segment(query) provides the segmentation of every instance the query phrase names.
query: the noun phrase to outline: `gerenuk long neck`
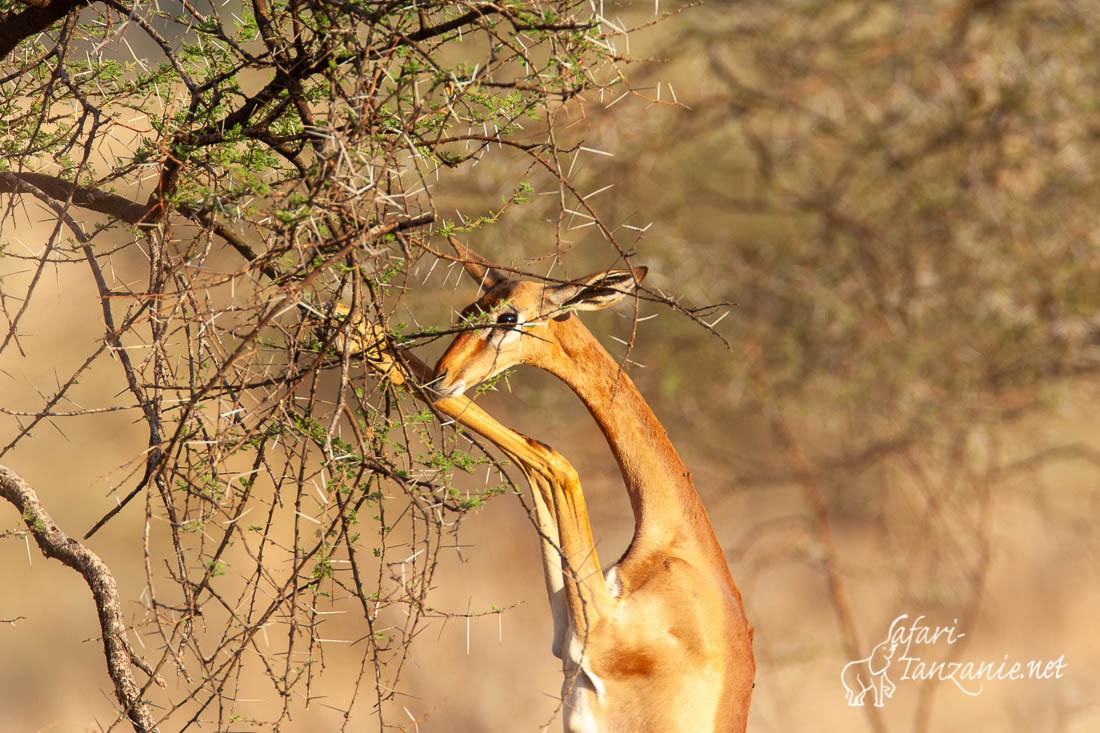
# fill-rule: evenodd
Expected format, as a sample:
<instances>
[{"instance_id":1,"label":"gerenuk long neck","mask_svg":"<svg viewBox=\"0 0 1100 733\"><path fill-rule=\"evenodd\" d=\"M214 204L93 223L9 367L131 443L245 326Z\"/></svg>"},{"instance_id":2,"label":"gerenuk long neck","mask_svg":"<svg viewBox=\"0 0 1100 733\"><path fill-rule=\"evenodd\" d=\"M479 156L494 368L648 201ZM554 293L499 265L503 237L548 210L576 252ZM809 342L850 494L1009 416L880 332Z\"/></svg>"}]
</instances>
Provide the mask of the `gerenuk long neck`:
<instances>
[{"instance_id":1,"label":"gerenuk long neck","mask_svg":"<svg viewBox=\"0 0 1100 733\"><path fill-rule=\"evenodd\" d=\"M613 358L574 315L563 321L550 321L555 336L551 341L559 344L552 356L538 361L535 365L549 371L569 385L585 404L604 434L619 465L635 516L636 530L635 541L650 539L660 542L676 542L686 525L693 525L701 519L710 524L690 475L669 439L665 430L632 381Z\"/></svg>"}]
</instances>

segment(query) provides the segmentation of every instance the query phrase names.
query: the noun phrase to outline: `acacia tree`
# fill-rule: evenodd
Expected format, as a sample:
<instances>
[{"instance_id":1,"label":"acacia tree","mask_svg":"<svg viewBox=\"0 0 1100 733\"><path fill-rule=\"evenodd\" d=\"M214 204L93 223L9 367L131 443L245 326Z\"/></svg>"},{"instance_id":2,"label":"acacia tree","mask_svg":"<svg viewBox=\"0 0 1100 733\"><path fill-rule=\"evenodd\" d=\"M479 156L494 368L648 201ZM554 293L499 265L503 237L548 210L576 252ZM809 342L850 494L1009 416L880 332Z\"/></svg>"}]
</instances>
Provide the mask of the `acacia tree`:
<instances>
[{"instance_id":1,"label":"acacia tree","mask_svg":"<svg viewBox=\"0 0 1100 733\"><path fill-rule=\"evenodd\" d=\"M384 729L411 641L427 616L436 552L464 513L509 483L463 493L449 483L452 470L492 461L472 444L433 428L434 415L366 374L339 345L342 327L313 328L342 299L402 346L439 335L394 318L412 277L449 258L428 237L487 226L530 194L529 180L516 179L500 204L444 219L432 195L436 182L493 154L519 156L557 192L559 215L576 208L599 220L568 179L571 154L555 123L577 97L624 83L617 40L628 31L585 2L255 0L240 4L8 0L0 3L1 229L5 270L0 309L7 327L0 350L30 356L22 329L43 278L57 269L79 269L94 285L104 336L33 410L0 407L7 419L0 461L60 422L112 410L134 411L146 436L109 487L119 500L87 536L121 512L146 512L145 536L132 539L145 555L147 586L139 629L147 642L142 656L128 639L120 598L103 561L61 532L48 513L50 487L32 487L5 467L0 482L42 550L82 571L93 588L121 720L140 730L250 721L279 724L321 694L344 715L345 726L375 715ZM340 701L326 692L323 619L335 610L356 612L362 622L358 676ZM94 407L77 406L79 380L104 360L112 360L119 397ZM47 218L45 239L29 247L19 233ZM600 225L612 252L620 248L608 228ZM141 270L140 284L118 273ZM248 696L279 702L250 706Z\"/></svg>"}]
</instances>

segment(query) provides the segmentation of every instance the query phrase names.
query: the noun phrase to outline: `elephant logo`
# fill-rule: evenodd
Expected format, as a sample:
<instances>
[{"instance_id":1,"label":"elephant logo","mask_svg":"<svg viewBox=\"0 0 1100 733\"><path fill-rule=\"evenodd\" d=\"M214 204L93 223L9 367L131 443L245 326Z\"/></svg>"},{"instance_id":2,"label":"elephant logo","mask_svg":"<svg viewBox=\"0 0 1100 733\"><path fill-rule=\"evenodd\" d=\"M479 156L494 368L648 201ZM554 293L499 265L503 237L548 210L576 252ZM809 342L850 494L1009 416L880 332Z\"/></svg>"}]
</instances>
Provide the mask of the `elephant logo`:
<instances>
[{"instance_id":1,"label":"elephant logo","mask_svg":"<svg viewBox=\"0 0 1100 733\"><path fill-rule=\"evenodd\" d=\"M866 658L849 662L842 670L841 680L846 692L846 700L849 706L863 706L867 692L873 692L873 706L883 707L885 698L891 698L897 687L886 674L897 645L890 637L876 645L871 654Z\"/></svg>"}]
</instances>

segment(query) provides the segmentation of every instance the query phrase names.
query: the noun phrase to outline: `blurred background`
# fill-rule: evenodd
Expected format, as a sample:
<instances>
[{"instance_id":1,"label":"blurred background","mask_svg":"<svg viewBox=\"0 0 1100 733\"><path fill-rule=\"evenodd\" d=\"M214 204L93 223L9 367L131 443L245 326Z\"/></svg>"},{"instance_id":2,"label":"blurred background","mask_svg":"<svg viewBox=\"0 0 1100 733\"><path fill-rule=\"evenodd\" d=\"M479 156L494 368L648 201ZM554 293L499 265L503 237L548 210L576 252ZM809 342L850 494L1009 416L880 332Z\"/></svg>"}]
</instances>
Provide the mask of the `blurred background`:
<instances>
[{"instance_id":1,"label":"blurred background","mask_svg":"<svg viewBox=\"0 0 1100 733\"><path fill-rule=\"evenodd\" d=\"M585 320L638 383L695 476L756 630L757 678L750 721L751 731L1090 731L1100 729L1100 528L1100 437L1095 410L1100 362L1100 198L1095 180L1100 160L1100 9L1090 2L706 2L630 36L630 96L576 99L559 118L563 143L577 142L571 179L638 264L650 267L646 287L680 305L644 301L636 324L628 307ZM387 725L420 731L557 730L561 671L550 652L551 630L534 529L521 501L507 489L464 513L440 543L425 597L431 609L402 660L398 693L386 701ZM0 730L95 731L115 720L89 591L72 572L44 558L24 535L9 531L0 550ZM460 237L493 262L563 279L622 264L583 211L560 206L558 181L515 152L440 175L431 195L438 213L492 208L527 180L532 195L487 227ZM144 428L126 411L42 424L2 458L36 487L61 528L78 537L114 503L105 493L143 446ZM613 561L629 543L633 525L614 462L592 420L565 386L533 370L519 369L478 400L500 420L559 449L580 471L603 560ZM21 347L0 353L0 441L7 445L32 411L78 367L103 334L86 272L58 267L41 280L21 328ZM1065 660L1062 678L987 681L975 696L946 681L902 680L883 708L847 706L840 676L846 662L868 655L901 614L964 633L956 644L932 643L912 653L935 661ZM236 719L196 724L199 729L258 730L273 706L295 706L278 730L379 729L367 714L348 724L343 712L372 673L361 652L362 618L332 611L314 659L325 677L305 698L279 698L241 674ZM139 649L162 644L139 630L154 557L135 539L149 520L138 510L123 513L89 544L115 571ZM455 267L426 258L414 265L396 318L445 328L476 291ZM86 370L69 399L104 408L120 400L117 367L106 359ZM25 291L35 271L2 258L2 288ZM6 246L30 245L53 225L33 222L3 232ZM655 8L623 3L604 14L644 23ZM140 278L145 266L138 257L115 259L119 282ZM416 355L433 364L446 342L419 345ZM479 468L458 480L478 490L490 469ZM164 670L169 698L185 676ZM19 517L5 509L4 527L17 529Z\"/></svg>"}]
</instances>

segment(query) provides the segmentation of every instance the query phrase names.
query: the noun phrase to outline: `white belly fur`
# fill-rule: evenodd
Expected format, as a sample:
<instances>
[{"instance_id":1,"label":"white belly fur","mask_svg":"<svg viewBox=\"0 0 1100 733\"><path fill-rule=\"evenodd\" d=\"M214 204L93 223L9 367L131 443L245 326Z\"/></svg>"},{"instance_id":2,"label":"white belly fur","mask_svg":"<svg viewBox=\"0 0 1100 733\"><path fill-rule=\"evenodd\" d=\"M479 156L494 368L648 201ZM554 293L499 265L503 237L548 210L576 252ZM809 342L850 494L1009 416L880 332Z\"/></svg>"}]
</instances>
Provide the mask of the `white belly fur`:
<instances>
[{"instance_id":1,"label":"white belly fur","mask_svg":"<svg viewBox=\"0 0 1100 733\"><path fill-rule=\"evenodd\" d=\"M564 728L567 733L600 733L595 712L601 695L605 693L604 683L589 669L584 656L584 640L576 636L571 627L566 634L565 655L563 659L566 677L563 687L564 715ZM614 598L618 598L622 591L621 581L618 576L617 566L612 566L605 572L605 579L610 595Z\"/></svg>"},{"instance_id":2,"label":"white belly fur","mask_svg":"<svg viewBox=\"0 0 1100 733\"><path fill-rule=\"evenodd\" d=\"M577 679L571 690L564 695L564 727L565 733L599 733L599 730L593 708L596 695L594 691L588 684L586 679L582 673Z\"/></svg>"},{"instance_id":3,"label":"white belly fur","mask_svg":"<svg viewBox=\"0 0 1100 733\"><path fill-rule=\"evenodd\" d=\"M618 573L618 565L613 565L605 572L605 580L609 593L613 598L617 598L621 595L622 589L622 585Z\"/></svg>"},{"instance_id":4,"label":"white belly fur","mask_svg":"<svg viewBox=\"0 0 1100 733\"><path fill-rule=\"evenodd\" d=\"M606 692L603 683L589 668L584 657L584 640L578 637L569 628L564 665L565 679L563 685L564 717L564 728L567 733L599 733L595 712L600 696Z\"/></svg>"}]
</instances>

